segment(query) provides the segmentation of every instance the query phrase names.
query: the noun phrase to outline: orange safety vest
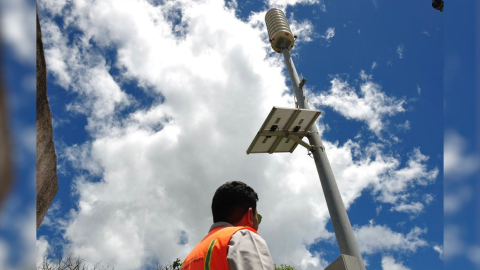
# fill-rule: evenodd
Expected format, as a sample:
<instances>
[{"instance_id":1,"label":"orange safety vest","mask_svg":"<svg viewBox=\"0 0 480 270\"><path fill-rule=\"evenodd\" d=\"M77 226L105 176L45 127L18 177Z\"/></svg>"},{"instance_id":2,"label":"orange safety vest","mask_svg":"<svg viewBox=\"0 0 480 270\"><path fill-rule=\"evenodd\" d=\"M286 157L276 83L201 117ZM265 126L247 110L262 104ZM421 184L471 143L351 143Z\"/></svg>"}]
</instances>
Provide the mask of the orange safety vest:
<instances>
[{"instance_id":1,"label":"orange safety vest","mask_svg":"<svg viewBox=\"0 0 480 270\"><path fill-rule=\"evenodd\" d=\"M208 234L190 253L183 262L182 265L181 270L228 270L227 255L228 250L228 245L232 236L239 230L246 229L258 234L252 227L237 226L235 227L218 227L211 230Z\"/></svg>"}]
</instances>

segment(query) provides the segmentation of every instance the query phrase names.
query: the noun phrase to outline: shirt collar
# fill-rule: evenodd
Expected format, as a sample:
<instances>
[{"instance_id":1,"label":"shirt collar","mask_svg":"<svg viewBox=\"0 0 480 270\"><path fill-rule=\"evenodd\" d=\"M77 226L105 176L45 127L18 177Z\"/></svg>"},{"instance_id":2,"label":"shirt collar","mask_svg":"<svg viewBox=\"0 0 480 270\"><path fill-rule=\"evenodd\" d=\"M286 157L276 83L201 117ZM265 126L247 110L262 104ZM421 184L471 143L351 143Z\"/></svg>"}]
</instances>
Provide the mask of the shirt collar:
<instances>
[{"instance_id":1,"label":"shirt collar","mask_svg":"<svg viewBox=\"0 0 480 270\"><path fill-rule=\"evenodd\" d=\"M209 232L210 231L215 228L220 227L233 227L233 225L227 222L217 222L213 224L212 223L212 227L211 225Z\"/></svg>"}]
</instances>

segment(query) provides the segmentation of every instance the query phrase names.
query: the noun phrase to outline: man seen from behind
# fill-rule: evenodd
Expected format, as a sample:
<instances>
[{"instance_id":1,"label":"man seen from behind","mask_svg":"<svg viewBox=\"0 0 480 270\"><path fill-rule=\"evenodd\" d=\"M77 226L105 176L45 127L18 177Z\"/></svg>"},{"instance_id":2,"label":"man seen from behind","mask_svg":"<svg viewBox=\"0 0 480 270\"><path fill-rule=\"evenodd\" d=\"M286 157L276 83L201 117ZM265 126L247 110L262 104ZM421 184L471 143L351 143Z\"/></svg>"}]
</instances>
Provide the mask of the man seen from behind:
<instances>
[{"instance_id":1,"label":"man seen from behind","mask_svg":"<svg viewBox=\"0 0 480 270\"><path fill-rule=\"evenodd\" d=\"M210 228L209 232L197 246L191 251L182 264L182 270L254 270L258 269L265 270L274 270L274 265L268 247L265 241L257 232L262 217L257 213L256 204L258 200L258 195L251 187L240 181L232 181L224 184L218 188L213 197L212 204L213 224Z\"/></svg>"}]
</instances>

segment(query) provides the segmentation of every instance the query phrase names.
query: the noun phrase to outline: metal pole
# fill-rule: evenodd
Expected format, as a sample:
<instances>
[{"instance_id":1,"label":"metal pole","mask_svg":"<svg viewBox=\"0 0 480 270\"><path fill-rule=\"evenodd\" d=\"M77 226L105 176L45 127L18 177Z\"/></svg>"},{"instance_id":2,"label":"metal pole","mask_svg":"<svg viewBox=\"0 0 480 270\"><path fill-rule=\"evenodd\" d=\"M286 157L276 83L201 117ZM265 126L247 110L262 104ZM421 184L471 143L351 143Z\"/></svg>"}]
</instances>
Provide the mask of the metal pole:
<instances>
[{"instance_id":1,"label":"metal pole","mask_svg":"<svg viewBox=\"0 0 480 270\"><path fill-rule=\"evenodd\" d=\"M362 270L366 270L361 254L359 249L342 199L322 142L319 135L318 129L316 123L309 128L310 135L307 136L311 145L315 147L312 152L315 162L331 219L339 249L341 254L357 257ZM288 49L283 49L282 52L285 60L299 108L306 109L310 108L302 89L299 86L300 82L292 59Z\"/></svg>"}]
</instances>

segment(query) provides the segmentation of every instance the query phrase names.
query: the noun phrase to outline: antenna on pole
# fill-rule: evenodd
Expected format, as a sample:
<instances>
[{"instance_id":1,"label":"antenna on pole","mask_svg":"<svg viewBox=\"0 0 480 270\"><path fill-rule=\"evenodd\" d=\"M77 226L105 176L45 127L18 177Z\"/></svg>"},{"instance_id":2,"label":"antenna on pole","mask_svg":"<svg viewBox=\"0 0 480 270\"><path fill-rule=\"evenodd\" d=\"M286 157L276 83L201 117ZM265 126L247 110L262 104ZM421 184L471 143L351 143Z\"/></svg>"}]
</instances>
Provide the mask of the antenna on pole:
<instances>
[{"instance_id":1,"label":"antenna on pole","mask_svg":"<svg viewBox=\"0 0 480 270\"><path fill-rule=\"evenodd\" d=\"M303 92L303 86L306 81L305 77L300 81L289 51L294 47L296 37L292 33L284 13L279 9L273 8L266 12L265 20L272 49L276 52L283 54L289 74L296 101L296 109L274 107L267 118L249 147L246 153L266 153L293 152L299 143L310 151L315 161L320 180L341 255L324 270L366 270L363 260L334 176L315 122L321 111L311 110ZM303 141L303 136L308 138L309 144Z\"/></svg>"}]
</instances>

